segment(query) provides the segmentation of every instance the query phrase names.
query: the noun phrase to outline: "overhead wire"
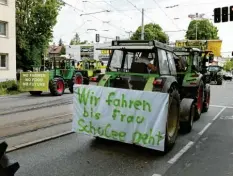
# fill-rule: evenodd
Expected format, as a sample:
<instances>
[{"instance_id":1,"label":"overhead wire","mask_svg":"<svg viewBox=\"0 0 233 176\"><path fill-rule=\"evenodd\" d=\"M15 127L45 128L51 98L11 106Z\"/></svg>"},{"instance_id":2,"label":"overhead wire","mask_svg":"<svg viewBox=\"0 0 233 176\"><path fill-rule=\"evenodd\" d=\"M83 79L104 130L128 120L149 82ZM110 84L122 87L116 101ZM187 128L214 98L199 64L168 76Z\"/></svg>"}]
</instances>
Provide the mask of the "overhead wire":
<instances>
[{"instance_id":1,"label":"overhead wire","mask_svg":"<svg viewBox=\"0 0 233 176\"><path fill-rule=\"evenodd\" d=\"M122 12L121 12L111 4L105 1L104 0L105 3L114 9L119 13L122 14ZM124 15L132 20L133 18L129 16L124 13L123 12Z\"/></svg>"},{"instance_id":2,"label":"overhead wire","mask_svg":"<svg viewBox=\"0 0 233 176\"><path fill-rule=\"evenodd\" d=\"M142 9L140 9L130 1L129 0L125 0L129 3L136 9L141 13L142 13ZM144 16L151 20L153 22L155 21L149 17L144 13Z\"/></svg>"},{"instance_id":3,"label":"overhead wire","mask_svg":"<svg viewBox=\"0 0 233 176\"><path fill-rule=\"evenodd\" d=\"M168 15L165 11L164 9L163 11L163 9L156 0L153 0L155 3L164 14L168 17L177 28L177 29L181 30L179 26L176 24L172 18L168 16Z\"/></svg>"},{"instance_id":4,"label":"overhead wire","mask_svg":"<svg viewBox=\"0 0 233 176\"><path fill-rule=\"evenodd\" d=\"M68 3L63 0L61 0L64 4L80 12L84 13L86 12L82 10L75 7ZM107 23L110 27L111 26L119 30L119 28L123 35L123 33L122 31L126 32L125 29L114 25L109 22ZM102 20L98 18L93 15L89 14L91 15L88 15L104 23L105 21Z\"/></svg>"}]
</instances>

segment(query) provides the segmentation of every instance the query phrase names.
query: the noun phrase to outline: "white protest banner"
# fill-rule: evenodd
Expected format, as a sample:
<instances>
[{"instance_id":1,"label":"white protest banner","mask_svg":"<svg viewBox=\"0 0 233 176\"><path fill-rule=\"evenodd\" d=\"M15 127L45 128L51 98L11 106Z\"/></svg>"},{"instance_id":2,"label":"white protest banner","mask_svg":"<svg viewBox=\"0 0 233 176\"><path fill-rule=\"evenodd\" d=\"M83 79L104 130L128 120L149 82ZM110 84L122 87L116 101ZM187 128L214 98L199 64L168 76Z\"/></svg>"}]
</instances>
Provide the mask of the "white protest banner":
<instances>
[{"instance_id":1,"label":"white protest banner","mask_svg":"<svg viewBox=\"0 0 233 176\"><path fill-rule=\"evenodd\" d=\"M169 95L166 93L121 89L89 85L74 85L74 113L72 127L73 131L103 138L139 145L144 147L161 151L164 151L165 135L168 110L168 103Z\"/></svg>"}]
</instances>

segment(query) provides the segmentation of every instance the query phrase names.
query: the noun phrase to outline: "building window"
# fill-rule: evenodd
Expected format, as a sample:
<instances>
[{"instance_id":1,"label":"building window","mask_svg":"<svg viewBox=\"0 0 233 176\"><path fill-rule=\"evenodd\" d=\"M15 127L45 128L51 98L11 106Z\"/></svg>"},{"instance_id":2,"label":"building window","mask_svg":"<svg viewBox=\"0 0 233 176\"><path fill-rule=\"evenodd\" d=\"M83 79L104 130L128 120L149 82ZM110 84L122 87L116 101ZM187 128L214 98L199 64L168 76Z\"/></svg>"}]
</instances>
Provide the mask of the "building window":
<instances>
[{"instance_id":1,"label":"building window","mask_svg":"<svg viewBox=\"0 0 233 176\"><path fill-rule=\"evenodd\" d=\"M0 69L6 69L7 67L7 58L8 60L7 54L0 54Z\"/></svg>"},{"instance_id":2,"label":"building window","mask_svg":"<svg viewBox=\"0 0 233 176\"><path fill-rule=\"evenodd\" d=\"M0 4L7 4L7 0L0 0Z\"/></svg>"},{"instance_id":3,"label":"building window","mask_svg":"<svg viewBox=\"0 0 233 176\"><path fill-rule=\"evenodd\" d=\"M7 23L5 22L0 21L0 36L6 36L7 34Z\"/></svg>"}]
</instances>

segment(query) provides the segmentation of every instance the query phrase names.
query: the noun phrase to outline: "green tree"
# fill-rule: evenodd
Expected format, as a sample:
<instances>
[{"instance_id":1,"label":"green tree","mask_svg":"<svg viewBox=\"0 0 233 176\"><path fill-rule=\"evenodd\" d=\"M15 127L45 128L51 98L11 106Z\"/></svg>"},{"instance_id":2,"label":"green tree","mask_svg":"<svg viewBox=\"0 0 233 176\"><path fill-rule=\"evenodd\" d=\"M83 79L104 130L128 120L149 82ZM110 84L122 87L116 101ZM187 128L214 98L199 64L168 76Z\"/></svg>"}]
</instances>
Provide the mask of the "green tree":
<instances>
[{"instance_id":1,"label":"green tree","mask_svg":"<svg viewBox=\"0 0 233 176\"><path fill-rule=\"evenodd\" d=\"M64 45L62 45L61 52L60 53L61 55L65 55L66 53L66 49Z\"/></svg>"},{"instance_id":2,"label":"green tree","mask_svg":"<svg viewBox=\"0 0 233 176\"><path fill-rule=\"evenodd\" d=\"M71 41L70 40L70 45L76 45L80 44L80 38L77 32Z\"/></svg>"},{"instance_id":3,"label":"green tree","mask_svg":"<svg viewBox=\"0 0 233 176\"><path fill-rule=\"evenodd\" d=\"M16 54L17 62L17 68L30 69L34 65L40 65L42 57L48 47L51 40L53 36L53 28L57 22L56 18L57 18L59 11L63 4L58 0L37 0L33 1L23 0L16 0L16 42L17 56Z\"/></svg>"},{"instance_id":4,"label":"green tree","mask_svg":"<svg viewBox=\"0 0 233 176\"><path fill-rule=\"evenodd\" d=\"M144 26L144 39L147 40L157 40L163 43L167 43L169 41L169 37L168 36L162 29L158 24L149 23ZM140 40L141 38L141 26L139 26L136 31L135 31L131 37L131 40Z\"/></svg>"},{"instance_id":5,"label":"green tree","mask_svg":"<svg viewBox=\"0 0 233 176\"><path fill-rule=\"evenodd\" d=\"M208 19L204 19L202 20L195 20L191 21L186 32L186 36L185 37L189 40L196 40L196 30L197 32L197 39L200 40L204 40L219 39L218 35L218 31L217 27L214 26L212 22L211 23Z\"/></svg>"},{"instance_id":6,"label":"green tree","mask_svg":"<svg viewBox=\"0 0 233 176\"><path fill-rule=\"evenodd\" d=\"M225 71L229 71L233 70L233 60L231 59L230 59L224 64L223 68Z\"/></svg>"},{"instance_id":7,"label":"green tree","mask_svg":"<svg viewBox=\"0 0 233 176\"><path fill-rule=\"evenodd\" d=\"M62 39L60 39L58 44L59 46L63 46L63 42Z\"/></svg>"}]
</instances>

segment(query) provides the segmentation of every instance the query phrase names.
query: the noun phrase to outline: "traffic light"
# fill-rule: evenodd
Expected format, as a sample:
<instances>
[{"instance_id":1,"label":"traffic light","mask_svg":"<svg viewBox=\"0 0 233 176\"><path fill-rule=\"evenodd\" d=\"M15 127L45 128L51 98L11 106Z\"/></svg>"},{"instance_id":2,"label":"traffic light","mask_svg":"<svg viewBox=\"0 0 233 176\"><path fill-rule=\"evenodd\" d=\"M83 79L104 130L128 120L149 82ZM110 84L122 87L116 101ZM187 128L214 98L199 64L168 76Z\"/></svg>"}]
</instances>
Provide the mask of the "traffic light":
<instances>
[{"instance_id":1,"label":"traffic light","mask_svg":"<svg viewBox=\"0 0 233 176\"><path fill-rule=\"evenodd\" d=\"M233 50L232 52L232 57L233 55Z\"/></svg>"},{"instance_id":2,"label":"traffic light","mask_svg":"<svg viewBox=\"0 0 233 176\"><path fill-rule=\"evenodd\" d=\"M228 22L228 8L230 7L222 7L222 22Z\"/></svg>"},{"instance_id":3,"label":"traffic light","mask_svg":"<svg viewBox=\"0 0 233 176\"><path fill-rule=\"evenodd\" d=\"M220 23L221 21L221 8L215 8L214 11L214 22L216 23Z\"/></svg>"},{"instance_id":4,"label":"traffic light","mask_svg":"<svg viewBox=\"0 0 233 176\"><path fill-rule=\"evenodd\" d=\"M99 42L100 40L100 35L98 34L96 34L96 42Z\"/></svg>"},{"instance_id":5,"label":"traffic light","mask_svg":"<svg viewBox=\"0 0 233 176\"><path fill-rule=\"evenodd\" d=\"M230 6L230 21L233 21L233 6Z\"/></svg>"}]
</instances>

